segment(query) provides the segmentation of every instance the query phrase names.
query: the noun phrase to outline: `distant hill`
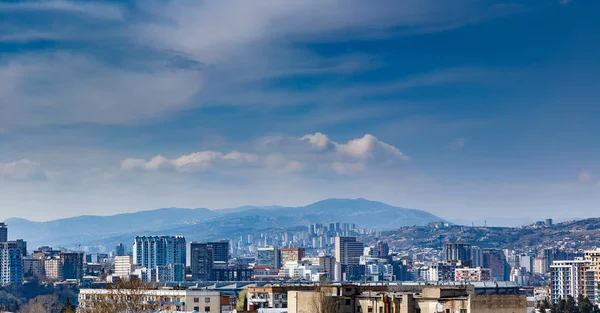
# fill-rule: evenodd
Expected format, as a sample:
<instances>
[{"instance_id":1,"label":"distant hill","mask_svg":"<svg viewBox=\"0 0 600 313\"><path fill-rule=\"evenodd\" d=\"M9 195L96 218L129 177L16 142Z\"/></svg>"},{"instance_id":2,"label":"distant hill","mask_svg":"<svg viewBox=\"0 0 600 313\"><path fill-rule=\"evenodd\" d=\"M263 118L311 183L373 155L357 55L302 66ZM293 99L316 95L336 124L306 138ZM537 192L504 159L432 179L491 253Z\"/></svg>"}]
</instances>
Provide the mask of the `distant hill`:
<instances>
[{"instance_id":1,"label":"distant hill","mask_svg":"<svg viewBox=\"0 0 600 313\"><path fill-rule=\"evenodd\" d=\"M439 248L442 243L448 241L464 241L485 248L520 249L541 249L554 246L563 246L578 249L591 249L595 247L600 247L600 218L590 218L585 220L570 221L556 224L550 227L536 227L532 225L517 227L479 227L457 226L446 228L414 227L401 228L394 230L383 232L380 239L387 241L392 248L407 249L412 247L433 248ZM372 238L363 238L367 242Z\"/></svg>"},{"instance_id":2,"label":"distant hill","mask_svg":"<svg viewBox=\"0 0 600 313\"><path fill-rule=\"evenodd\" d=\"M154 235L184 235L189 240L202 240L227 238L260 230L275 228L290 228L316 223L344 222L353 223L362 228L386 230L403 226L424 225L433 221L443 221L443 219L424 211L391 206L384 203L362 199L327 199L303 207L259 206L245 206L237 208L219 210L168 208L107 216L81 216L45 222L34 222L22 219L12 218L5 221L8 225L11 238L22 238L28 241L31 249L41 245L64 245L68 246L94 244L114 245L118 242L130 243L135 235L145 234Z\"/></svg>"}]
</instances>

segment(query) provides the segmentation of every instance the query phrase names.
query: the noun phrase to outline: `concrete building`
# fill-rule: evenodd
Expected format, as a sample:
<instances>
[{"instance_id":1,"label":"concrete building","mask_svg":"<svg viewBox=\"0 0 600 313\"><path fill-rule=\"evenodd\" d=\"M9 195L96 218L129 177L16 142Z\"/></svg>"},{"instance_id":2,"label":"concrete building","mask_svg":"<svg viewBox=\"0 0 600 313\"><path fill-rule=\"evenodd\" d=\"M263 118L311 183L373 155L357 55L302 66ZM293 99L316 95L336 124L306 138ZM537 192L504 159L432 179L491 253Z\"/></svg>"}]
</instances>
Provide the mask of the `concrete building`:
<instances>
[{"instance_id":1,"label":"concrete building","mask_svg":"<svg viewBox=\"0 0 600 313\"><path fill-rule=\"evenodd\" d=\"M60 259L56 258L50 258L52 259L48 259L44 260L44 268L45 274L47 278L53 280L62 281L63 279L62 271L62 267Z\"/></svg>"},{"instance_id":2,"label":"concrete building","mask_svg":"<svg viewBox=\"0 0 600 313\"><path fill-rule=\"evenodd\" d=\"M551 281L551 297L552 301L557 302L561 299L566 299L569 295L576 299L581 294L585 294L585 283L586 273L590 266L590 262L582 259L577 260L559 261L554 261L550 267Z\"/></svg>"},{"instance_id":3,"label":"concrete building","mask_svg":"<svg viewBox=\"0 0 600 313\"><path fill-rule=\"evenodd\" d=\"M589 267L586 273L585 294L588 298L594 304L600 303L600 247L599 249L584 251L584 259L589 263Z\"/></svg>"},{"instance_id":4,"label":"concrete building","mask_svg":"<svg viewBox=\"0 0 600 313\"><path fill-rule=\"evenodd\" d=\"M255 311L264 308L288 308L288 292L294 290L313 290L314 286L281 286L277 287L254 287L248 288L247 296L247 311Z\"/></svg>"},{"instance_id":5,"label":"concrete building","mask_svg":"<svg viewBox=\"0 0 600 313\"><path fill-rule=\"evenodd\" d=\"M304 257L305 249L303 248L283 248L281 251L282 261L282 265L285 266L287 262L297 262L301 261Z\"/></svg>"},{"instance_id":6,"label":"concrete building","mask_svg":"<svg viewBox=\"0 0 600 313\"><path fill-rule=\"evenodd\" d=\"M229 252L230 248L229 241L225 240L220 241L212 242L207 242L208 247L212 249L213 251L213 258L215 262L223 262L227 263L229 260Z\"/></svg>"},{"instance_id":7,"label":"concrete building","mask_svg":"<svg viewBox=\"0 0 600 313\"><path fill-rule=\"evenodd\" d=\"M185 282L185 265L181 263L174 264L169 264L155 267L156 282L163 282L167 283L178 282Z\"/></svg>"},{"instance_id":8,"label":"concrete building","mask_svg":"<svg viewBox=\"0 0 600 313\"><path fill-rule=\"evenodd\" d=\"M180 311L189 312L194 311L208 313L221 313L220 292L215 290L193 289L150 289L140 291L143 295L144 303L158 303L161 307L156 311L166 311L171 312ZM125 299L127 296L115 295L116 291L104 289L81 289L79 295L79 303L78 312L84 312L93 308L95 303L105 301L117 297ZM126 290L122 293L126 294Z\"/></svg>"},{"instance_id":9,"label":"concrete building","mask_svg":"<svg viewBox=\"0 0 600 313\"><path fill-rule=\"evenodd\" d=\"M6 285L18 283L23 283L23 275L24 273L22 256L20 250L11 247L6 243L0 243L0 282L3 286Z\"/></svg>"},{"instance_id":10,"label":"concrete building","mask_svg":"<svg viewBox=\"0 0 600 313\"><path fill-rule=\"evenodd\" d=\"M475 268L478 267L483 267L483 250L479 247L475 246L471 246L471 267Z\"/></svg>"},{"instance_id":11,"label":"concrete building","mask_svg":"<svg viewBox=\"0 0 600 313\"><path fill-rule=\"evenodd\" d=\"M169 264L186 264L186 242L184 236L137 236L134 241L133 250L133 261L136 266L152 269L157 266L161 266Z\"/></svg>"},{"instance_id":12,"label":"concrete building","mask_svg":"<svg viewBox=\"0 0 600 313\"><path fill-rule=\"evenodd\" d=\"M326 280L327 276L323 266L315 265L308 261L292 261L285 263L283 269L283 277L287 278L317 282Z\"/></svg>"},{"instance_id":13,"label":"concrete building","mask_svg":"<svg viewBox=\"0 0 600 313\"><path fill-rule=\"evenodd\" d=\"M122 243L120 243L116 245L115 252L115 257L124 256L126 255L126 249L124 244Z\"/></svg>"},{"instance_id":14,"label":"concrete building","mask_svg":"<svg viewBox=\"0 0 600 313\"><path fill-rule=\"evenodd\" d=\"M188 252L190 261L189 265L191 270L192 280L195 281L206 281L211 280L213 270L214 260L214 250L205 243L199 243L193 242L189 244L189 252Z\"/></svg>"},{"instance_id":15,"label":"concrete building","mask_svg":"<svg viewBox=\"0 0 600 313\"><path fill-rule=\"evenodd\" d=\"M133 260L133 256L116 256L114 259L114 276L116 276L122 278L127 278L131 276L134 270Z\"/></svg>"},{"instance_id":16,"label":"concrete building","mask_svg":"<svg viewBox=\"0 0 600 313\"><path fill-rule=\"evenodd\" d=\"M2 222L1 224L0 222L0 242L7 242L8 240L8 228L6 224Z\"/></svg>"},{"instance_id":17,"label":"concrete building","mask_svg":"<svg viewBox=\"0 0 600 313\"><path fill-rule=\"evenodd\" d=\"M335 255L336 261L343 265L356 264L360 264L360 258L363 254L364 250L364 244L356 240L356 237L350 237L336 236L335 239Z\"/></svg>"},{"instance_id":18,"label":"concrete building","mask_svg":"<svg viewBox=\"0 0 600 313\"><path fill-rule=\"evenodd\" d=\"M455 281L491 281L492 279L491 270L486 268L476 267L478 268L455 268Z\"/></svg>"},{"instance_id":19,"label":"concrete building","mask_svg":"<svg viewBox=\"0 0 600 313\"><path fill-rule=\"evenodd\" d=\"M72 252L70 253L64 252L59 254L59 259L61 264L62 270L62 280L73 279L81 279L83 276L83 261L84 255L80 252Z\"/></svg>"},{"instance_id":20,"label":"concrete building","mask_svg":"<svg viewBox=\"0 0 600 313\"><path fill-rule=\"evenodd\" d=\"M27 257L23 258L23 271L25 276L43 277L45 275L44 266L44 260L37 258L30 257Z\"/></svg>"},{"instance_id":21,"label":"concrete building","mask_svg":"<svg viewBox=\"0 0 600 313\"><path fill-rule=\"evenodd\" d=\"M288 313L307 313L325 311L329 313L426 313L440 312L453 313L527 313L527 305L526 296L517 294L478 294L473 292L472 286L431 286L423 288L421 292L409 291L396 291L364 290L355 286L337 286L333 287L325 287L319 292L312 290L293 290L288 293ZM319 293L325 295L329 300L319 301Z\"/></svg>"},{"instance_id":22,"label":"concrete building","mask_svg":"<svg viewBox=\"0 0 600 313\"><path fill-rule=\"evenodd\" d=\"M455 242L448 242L444 244L444 261L451 262L460 263L466 266L471 266L471 245L467 243Z\"/></svg>"},{"instance_id":23,"label":"concrete building","mask_svg":"<svg viewBox=\"0 0 600 313\"><path fill-rule=\"evenodd\" d=\"M267 266L273 268L281 268L282 263L281 260L281 250L277 248L271 247L265 248L258 248L257 254L256 265L261 266Z\"/></svg>"}]
</instances>

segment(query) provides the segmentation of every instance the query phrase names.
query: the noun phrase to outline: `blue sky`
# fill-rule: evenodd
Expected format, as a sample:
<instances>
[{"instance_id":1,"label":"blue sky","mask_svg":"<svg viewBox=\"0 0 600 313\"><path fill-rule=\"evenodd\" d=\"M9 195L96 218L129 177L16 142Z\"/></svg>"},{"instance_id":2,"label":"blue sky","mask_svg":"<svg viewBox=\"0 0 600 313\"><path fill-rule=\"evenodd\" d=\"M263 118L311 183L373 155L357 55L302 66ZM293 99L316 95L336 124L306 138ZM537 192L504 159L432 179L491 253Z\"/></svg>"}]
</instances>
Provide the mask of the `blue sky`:
<instances>
[{"instance_id":1,"label":"blue sky","mask_svg":"<svg viewBox=\"0 0 600 313\"><path fill-rule=\"evenodd\" d=\"M302 205L329 197L369 198L400 206L423 209L450 220L468 223L511 224L548 217L564 219L598 216L600 199L600 37L600 4L596 1L537 0L533 1L451 1L415 0L366 2L350 0L302 1L47 1L0 1L0 218L18 216L40 221L82 214L108 214L171 206L221 208L245 205Z\"/></svg>"}]
</instances>

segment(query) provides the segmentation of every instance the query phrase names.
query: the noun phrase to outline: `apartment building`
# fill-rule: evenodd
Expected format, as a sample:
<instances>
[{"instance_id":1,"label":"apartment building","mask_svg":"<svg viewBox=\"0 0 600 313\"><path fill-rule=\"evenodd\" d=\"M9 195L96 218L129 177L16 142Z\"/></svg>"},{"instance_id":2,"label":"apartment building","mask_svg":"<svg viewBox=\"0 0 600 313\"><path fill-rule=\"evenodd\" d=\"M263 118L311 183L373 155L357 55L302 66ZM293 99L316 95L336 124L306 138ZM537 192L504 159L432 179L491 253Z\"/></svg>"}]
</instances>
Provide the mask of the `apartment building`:
<instances>
[{"instance_id":1,"label":"apartment building","mask_svg":"<svg viewBox=\"0 0 600 313\"><path fill-rule=\"evenodd\" d=\"M137 290L135 295L143 295L135 298L143 298L143 303L137 305L152 304L160 306L156 311L184 311L189 312L193 311L205 313L221 313L220 291L200 289L149 289L147 290ZM108 301L117 298L121 301L127 301L128 296L130 300L132 297L126 294L134 291L122 290L96 289L80 289L78 312L85 312L93 309L99 302Z\"/></svg>"}]
</instances>

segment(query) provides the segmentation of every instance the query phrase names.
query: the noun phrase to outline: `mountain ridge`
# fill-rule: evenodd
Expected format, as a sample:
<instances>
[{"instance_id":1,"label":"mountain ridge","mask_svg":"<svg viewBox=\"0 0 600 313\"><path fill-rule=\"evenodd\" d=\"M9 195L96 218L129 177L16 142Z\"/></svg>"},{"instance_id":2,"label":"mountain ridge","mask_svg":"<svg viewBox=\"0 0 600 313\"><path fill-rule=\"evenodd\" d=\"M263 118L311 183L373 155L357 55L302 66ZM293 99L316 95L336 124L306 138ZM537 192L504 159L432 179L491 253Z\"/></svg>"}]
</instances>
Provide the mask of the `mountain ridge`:
<instances>
[{"instance_id":1,"label":"mountain ridge","mask_svg":"<svg viewBox=\"0 0 600 313\"><path fill-rule=\"evenodd\" d=\"M391 229L400 226L424 225L430 222L445 220L425 211L392 206L386 203L364 199L334 199L323 200L303 206L294 207L274 206L244 206L236 208L212 210L205 208L190 209L186 208L163 208L104 216L83 215L43 222L39 222L18 218L11 218L4 221L8 224L10 238L22 238L31 243L31 247L60 244L68 246L89 244L104 245L112 245L117 238L129 238L141 234L177 234L184 235L192 240L219 239L229 238L242 230L257 231L271 227L293 227L315 223L345 222L357 224L359 227L371 229Z\"/></svg>"}]
</instances>

